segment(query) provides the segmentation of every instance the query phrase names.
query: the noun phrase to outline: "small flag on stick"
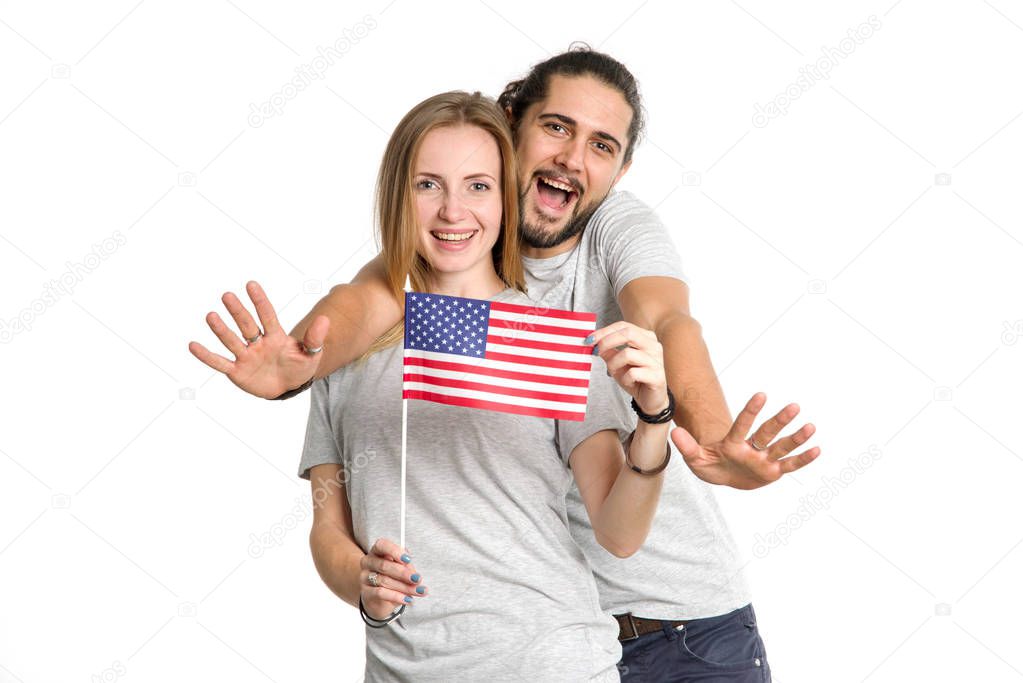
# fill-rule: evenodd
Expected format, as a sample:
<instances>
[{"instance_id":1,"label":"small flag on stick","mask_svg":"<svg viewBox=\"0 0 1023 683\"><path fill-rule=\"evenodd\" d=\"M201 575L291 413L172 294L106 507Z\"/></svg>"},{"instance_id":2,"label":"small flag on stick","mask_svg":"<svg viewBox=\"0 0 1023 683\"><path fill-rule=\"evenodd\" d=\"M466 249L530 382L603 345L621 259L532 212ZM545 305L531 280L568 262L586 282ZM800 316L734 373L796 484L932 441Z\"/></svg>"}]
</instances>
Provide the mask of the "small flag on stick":
<instances>
[{"instance_id":1,"label":"small flag on stick","mask_svg":"<svg viewBox=\"0 0 1023 683\"><path fill-rule=\"evenodd\" d=\"M406 292L403 398L428 400L451 405L564 420L584 421L592 358L592 344L585 344L583 340L595 330L596 314L416 292Z\"/></svg>"}]
</instances>

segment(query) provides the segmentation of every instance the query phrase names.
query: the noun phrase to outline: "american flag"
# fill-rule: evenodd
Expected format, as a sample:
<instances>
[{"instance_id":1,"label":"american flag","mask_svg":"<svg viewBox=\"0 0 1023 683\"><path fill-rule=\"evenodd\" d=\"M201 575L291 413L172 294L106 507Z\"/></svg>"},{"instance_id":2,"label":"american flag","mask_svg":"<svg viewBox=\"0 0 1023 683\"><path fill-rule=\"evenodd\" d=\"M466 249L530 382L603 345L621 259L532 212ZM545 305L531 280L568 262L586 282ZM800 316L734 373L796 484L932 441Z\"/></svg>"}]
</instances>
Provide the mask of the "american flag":
<instances>
[{"instance_id":1,"label":"american flag","mask_svg":"<svg viewBox=\"0 0 1023 683\"><path fill-rule=\"evenodd\" d=\"M564 420L584 421L592 358L592 344L584 344L584 339L595 330L596 315L499 302L406 291L403 398L420 399L452 405Z\"/></svg>"}]
</instances>

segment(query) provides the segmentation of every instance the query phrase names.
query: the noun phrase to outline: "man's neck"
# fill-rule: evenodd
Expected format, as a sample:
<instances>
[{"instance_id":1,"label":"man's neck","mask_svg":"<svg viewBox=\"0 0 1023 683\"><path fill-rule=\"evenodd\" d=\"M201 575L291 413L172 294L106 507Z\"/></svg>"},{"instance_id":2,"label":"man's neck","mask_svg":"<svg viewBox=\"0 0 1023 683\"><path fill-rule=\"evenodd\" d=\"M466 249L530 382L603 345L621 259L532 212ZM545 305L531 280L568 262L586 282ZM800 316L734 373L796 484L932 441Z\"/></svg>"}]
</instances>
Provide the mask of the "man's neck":
<instances>
[{"instance_id":1,"label":"man's neck","mask_svg":"<svg viewBox=\"0 0 1023 683\"><path fill-rule=\"evenodd\" d=\"M535 259L547 259L571 251L579 242L582 235L580 233L562 243L552 247L543 248L530 246L526 244L522 244L521 251L522 256Z\"/></svg>"}]
</instances>

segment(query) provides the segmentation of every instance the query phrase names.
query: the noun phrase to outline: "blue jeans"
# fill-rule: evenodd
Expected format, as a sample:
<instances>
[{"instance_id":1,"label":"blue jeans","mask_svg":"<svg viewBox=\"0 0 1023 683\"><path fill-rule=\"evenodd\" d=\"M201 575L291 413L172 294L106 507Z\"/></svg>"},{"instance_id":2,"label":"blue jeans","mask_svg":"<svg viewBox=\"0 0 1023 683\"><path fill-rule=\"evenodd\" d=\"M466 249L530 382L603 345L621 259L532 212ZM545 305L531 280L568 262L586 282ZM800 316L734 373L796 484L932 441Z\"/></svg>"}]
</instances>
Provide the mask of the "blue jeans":
<instances>
[{"instance_id":1,"label":"blue jeans","mask_svg":"<svg viewBox=\"0 0 1023 683\"><path fill-rule=\"evenodd\" d=\"M760 683L772 681L763 642L758 632L755 615L751 604L724 615L694 620L676 630L665 621L661 632L648 633L637 639L622 643L623 657L618 666L623 683L655 682L660 683Z\"/></svg>"}]
</instances>

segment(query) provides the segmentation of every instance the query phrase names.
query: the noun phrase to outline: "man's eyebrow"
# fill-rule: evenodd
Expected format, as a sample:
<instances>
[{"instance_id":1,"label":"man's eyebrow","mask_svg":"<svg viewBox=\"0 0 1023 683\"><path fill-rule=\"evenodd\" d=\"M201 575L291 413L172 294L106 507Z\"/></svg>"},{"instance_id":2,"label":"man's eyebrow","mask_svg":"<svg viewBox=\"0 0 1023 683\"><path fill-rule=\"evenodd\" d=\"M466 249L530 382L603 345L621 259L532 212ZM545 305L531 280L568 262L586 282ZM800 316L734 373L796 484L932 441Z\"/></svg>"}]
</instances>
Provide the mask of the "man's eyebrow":
<instances>
[{"instance_id":1,"label":"man's eyebrow","mask_svg":"<svg viewBox=\"0 0 1023 683\"><path fill-rule=\"evenodd\" d=\"M577 121L564 115L556 113L542 113L537 118L543 120L550 119L554 119L567 125L573 126L577 126ZM612 135L603 131L597 131L593 134L600 139L613 143L619 152L622 148L622 144Z\"/></svg>"}]
</instances>

